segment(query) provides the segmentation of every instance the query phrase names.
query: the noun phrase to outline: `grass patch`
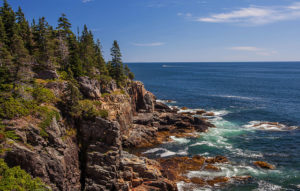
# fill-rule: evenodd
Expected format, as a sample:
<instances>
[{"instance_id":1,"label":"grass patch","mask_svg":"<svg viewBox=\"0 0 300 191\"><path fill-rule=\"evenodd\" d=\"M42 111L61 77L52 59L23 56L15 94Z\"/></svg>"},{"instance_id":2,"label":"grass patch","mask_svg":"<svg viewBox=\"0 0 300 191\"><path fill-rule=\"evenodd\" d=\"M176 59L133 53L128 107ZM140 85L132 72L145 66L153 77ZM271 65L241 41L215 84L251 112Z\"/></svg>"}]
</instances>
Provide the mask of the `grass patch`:
<instances>
[{"instance_id":1,"label":"grass patch","mask_svg":"<svg viewBox=\"0 0 300 191\"><path fill-rule=\"evenodd\" d=\"M13 190L16 191L25 191L30 190L45 191L49 191L50 189L38 178L34 178L34 179L27 173L18 166L17 167L9 168L2 158L1 160L0 158L0 190L7 191Z\"/></svg>"}]
</instances>

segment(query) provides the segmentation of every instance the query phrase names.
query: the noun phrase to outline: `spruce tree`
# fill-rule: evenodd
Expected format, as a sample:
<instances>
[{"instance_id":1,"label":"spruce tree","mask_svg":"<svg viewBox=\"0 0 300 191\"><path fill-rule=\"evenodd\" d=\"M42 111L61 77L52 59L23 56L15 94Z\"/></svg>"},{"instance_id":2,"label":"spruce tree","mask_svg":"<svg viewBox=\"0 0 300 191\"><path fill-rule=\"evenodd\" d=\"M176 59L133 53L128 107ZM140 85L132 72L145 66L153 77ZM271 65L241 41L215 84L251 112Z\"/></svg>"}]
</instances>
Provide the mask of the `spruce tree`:
<instances>
[{"instance_id":1,"label":"spruce tree","mask_svg":"<svg viewBox=\"0 0 300 191\"><path fill-rule=\"evenodd\" d=\"M111 53L112 59L111 63L112 71L112 76L119 84L123 82L124 78L124 71L123 67L122 58L121 60L122 55L117 41L115 40L113 43L113 47L111 49Z\"/></svg>"},{"instance_id":2,"label":"spruce tree","mask_svg":"<svg viewBox=\"0 0 300 191\"><path fill-rule=\"evenodd\" d=\"M5 27L2 21L2 16L0 16L0 41L2 44L2 46L6 46L5 42L6 43L8 41L6 33Z\"/></svg>"},{"instance_id":3,"label":"spruce tree","mask_svg":"<svg viewBox=\"0 0 300 191\"><path fill-rule=\"evenodd\" d=\"M18 35L21 36L25 46L32 55L33 48L32 50L33 46L32 36L29 24L25 17L25 16L21 8L22 7L19 7L17 13L16 11L17 28Z\"/></svg>"},{"instance_id":4,"label":"spruce tree","mask_svg":"<svg viewBox=\"0 0 300 191\"><path fill-rule=\"evenodd\" d=\"M65 38L72 34L71 28L71 24L68 19L67 19L65 14L64 13L60 16L62 17L59 17L58 22L58 26L57 28L59 32L59 34L63 36L63 38Z\"/></svg>"},{"instance_id":5,"label":"spruce tree","mask_svg":"<svg viewBox=\"0 0 300 191\"><path fill-rule=\"evenodd\" d=\"M94 77L94 66L96 65L95 56L95 52L93 36L91 32L91 30L90 32L85 24L83 29L82 34L80 38L80 55L83 65L85 75L87 75L91 77Z\"/></svg>"},{"instance_id":6,"label":"spruce tree","mask_svg":"<svg viewBox=\"0 0 300 191\"><path fill-rule=\"evenodd\" d=\"M15 20L16 20L14 11L13 10L9 4L8 5L7 0L4 0L3 7L1 7L0 14L1 18L2 16L2 21L5 27L7 37L7 41L5 43L9 48L12 43L12 39L14 34L15 34L16 30Z\"/></svg>"},{"instance_id":7,"label":"spruce tree","mask_svg":"<svg viewBox=\"0 0 300 191\"><path fill-rule=\"evenodd\" d=\"M82 62L80 58L80 50L79 45L77 41L77 39L75 35L71 35L68 40L70 56L69 63L69 67L66 71L71 70L72 72L76 78L82 76L84 72L83 71L83 67Z\"/></svg>"},{"instance_id":8,"label":"spruce tree","mask_svg":"<svg viewBox=\"0 0 300 191\"><path fill-rule=\"evenodd\" d=\"M99 70L101 75L108 75L108 70L107 70L105 61L103 57L101 49L102 49L100 42L100 40L98 39L95 47L96 59L96 66L98 70Z\"/></svg>"},{"instance_id":9,"label":"spruce tree","mask_svg":"<svg viewBox=\"0 0 300 191\"><path fill-rule=\"evenodd\" d=\"M15 34L13 37L12 51L13 53L13 67L11 72L13 75L13 82L14 86L21 83L22 82L27 82L29 81L31 76L30 74L30 70L29 66L30 62L30 58L28 52L28 50L24 47L24 43L21 37Z\"/></svg>"}]
</instances>

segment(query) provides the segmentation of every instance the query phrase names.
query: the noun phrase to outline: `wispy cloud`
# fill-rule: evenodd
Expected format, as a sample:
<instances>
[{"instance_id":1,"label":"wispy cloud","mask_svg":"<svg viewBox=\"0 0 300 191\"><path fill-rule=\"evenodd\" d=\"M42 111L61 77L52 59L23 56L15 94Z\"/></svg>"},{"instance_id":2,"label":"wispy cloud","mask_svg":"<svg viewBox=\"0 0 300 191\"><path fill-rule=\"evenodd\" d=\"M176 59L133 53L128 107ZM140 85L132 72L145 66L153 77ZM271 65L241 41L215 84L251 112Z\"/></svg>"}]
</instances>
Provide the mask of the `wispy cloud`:
<instances>
[{"instance_id":1,"label":"wispy cloud","mask_svg":"<svg viewBox=\"0 0 300 191\"><path fill-rule=\"evenodd\" d=\"M149 47L162 46L166 44L162 42L154 42L152 43L132 43L132 45L142 47Z\"/></svg>"},{"instance_id":2,"label":"wispy cloud","mask_svg":"<svg viewBox=\"0 0 300 191\"><path fill-rule=\"evenodd\" d=\"M262 25L276 22L280 21L289 20L300 19L300 1L287 6L274 6L270 7L260 6L252 6L245 8L241 8L230 12L224 13L213 14L208 17L201 17L195 18L195 21L203 22L216 23L233 23L249 25Z\"/></svg>"},{"instance_id":3,"label":"wispy cloud","mask_svg":"<svg viewBox=\"0 0 300 191\"><path fill-rule=\"evenodd\" d=\"M263 49L251 46L238 46L234 47L230 47L228 48L232 50L243 51L253 51L251 52L255 51L259 51L263 50Z\"/></svg>"},{"instance_id":4,"label":"wispy cloud","mask_svg":"<svg viewBox=\"0 0 300 191\"><path fill-rule=\"evenodd\" d=\"M254 52L255 54L265 56L269 56L277 53L277 52L272 50L272 51L262 48L260 48L252 46L233 46L235 47L230 47L227 49L238 51L250 52Z\"/></svg>"},{"instance_id":5,"label":"wispy cloud","mask_svg":"<svg viewBox=\"0 0 300 191\"><path fill-rule=\"evenodd\" d=\"M92 1L94 0L82 0L83 3L87 3Z\"/></svg>"}]
</instances>

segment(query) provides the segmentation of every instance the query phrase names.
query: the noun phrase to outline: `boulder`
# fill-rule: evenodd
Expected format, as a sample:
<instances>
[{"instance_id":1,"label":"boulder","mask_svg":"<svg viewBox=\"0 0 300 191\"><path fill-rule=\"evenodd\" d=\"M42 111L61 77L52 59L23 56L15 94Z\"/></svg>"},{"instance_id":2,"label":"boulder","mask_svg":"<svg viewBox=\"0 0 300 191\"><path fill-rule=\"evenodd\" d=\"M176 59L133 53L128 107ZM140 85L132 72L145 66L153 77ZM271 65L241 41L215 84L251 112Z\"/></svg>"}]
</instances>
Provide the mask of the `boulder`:
<instances>
[{"instance_id":1,"label":"boulder","mask_svg":"<svg viewBox=\"0 0 300 191\"><path fill-rule=\"evenodd\" d=\"M275 169L275 166L272 165L267 163L267 162L260 161L256 161L254 162L253 163L253 164L261 168L266 169Z\"/></svg>"},{"instance_id":2,"label":"boulder","mask_svg":"<svg viewBox=\"0 0 300 191\"><path fill-rule=\"evenodd\" d=\"M83 77L79 77L78 82L79 80L80 90L85 97L88 98L93 99L97 99L101 98L100 83L99 81L94 79L90 79L89 77L85 76Z\"/></svg>"},{"instance_id":3,"label":"boulder","mask_svg":"<svg viewBox=\"0 0 300 191\"><path fill-rule=\"evenodd\" d=\"M162 112L172 112L172 109L168 106L165 104L160 102L156 102L155 105L155 110Z\"/></svg>"},{"instance_id":4,"label":"boulder","mask_svg":"<svg viewBox=\"0 0 300 191\"><path fill-rule=\"evenodd\" d=\"M115 80L112 80L106 84L102 84L101 92L104 93L110 93L108 94L115 92L117 89L117 84Z\"/></svg>"},{"instance_id":5,"label":"boulder","mask_svg":"<svg viewBox=\"0 0 300 191\"><path fill-rule=\"evenodd\" d=\"M138 113L138 115L133 117L133 123L138 124L145 125L147 125L151 124L154 120L153 114L151 113Z\"/></svg>"}]
</instances>

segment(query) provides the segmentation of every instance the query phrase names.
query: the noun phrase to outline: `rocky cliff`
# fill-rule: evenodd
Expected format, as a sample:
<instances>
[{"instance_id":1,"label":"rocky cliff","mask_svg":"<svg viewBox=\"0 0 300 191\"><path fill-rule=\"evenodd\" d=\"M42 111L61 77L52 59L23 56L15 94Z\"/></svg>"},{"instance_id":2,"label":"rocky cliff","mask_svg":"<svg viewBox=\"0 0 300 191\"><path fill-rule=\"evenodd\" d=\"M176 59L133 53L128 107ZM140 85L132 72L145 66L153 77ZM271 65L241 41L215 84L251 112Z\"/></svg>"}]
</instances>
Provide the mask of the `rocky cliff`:
<instances>
[{"instance_id":1,"label":"rocky cliff","mask_svg":"<svg viewBox=\"0 0 300 191\"><path fill-rule=\"evenodd\" d=\"M165 190L177 190L176 182L168 179L164 172L164 168L159 162L142 157L136 156L127 152L123 148L149 147L170 140L170 136L194 136L195 131L205 132L212 125L199 117L178 113L164 104L156 102L155 96L150 92L146 90L141 82L129 82L124 89L119 89L112 83L104 89L97 81L82 77L79 81L79 89L86 99L95 100L100 103L96 106L108 112L106 117L82 118L73 118L65 114L66 106L56 105L49 106L57 115L51 115L49 122L41 128L41 122L39 118L31 116L10 120L2 121L6 129L15 131L19 138L15 140L11 139L4 143L7 150L2 156L9 166L19 166L34 177L39 177L54 190L68 190L72 191L81 190ZM53 91L57 97L63 99L68 82L48 82L45 86Z\"/></svg>"}]
</instances>

